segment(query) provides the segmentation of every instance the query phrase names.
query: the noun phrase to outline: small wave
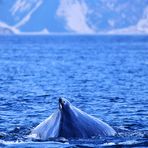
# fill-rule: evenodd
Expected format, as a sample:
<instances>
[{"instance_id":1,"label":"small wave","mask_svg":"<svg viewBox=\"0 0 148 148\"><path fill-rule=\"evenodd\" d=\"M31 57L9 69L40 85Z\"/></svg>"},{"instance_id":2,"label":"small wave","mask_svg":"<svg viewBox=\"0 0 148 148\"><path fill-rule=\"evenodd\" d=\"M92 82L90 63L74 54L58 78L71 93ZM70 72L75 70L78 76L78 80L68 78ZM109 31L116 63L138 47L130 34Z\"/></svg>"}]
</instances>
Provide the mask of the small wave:
<instances>
[{"instance_id":1,"label":"small wave","mask_svg":"<svg viewBox=\"0 0 148 148\"><path fill-rule=\"evenodd\" d=\"M64 143L64 144L59 142L51 141L40 142L28 141L24 142L26 141L8 141L0 140L0 146L4 146L17 147L26 147L24 146L29 147L36 146L41 147L45 147L43 146L50 147L59 147L60 146L64 147L69 143Z\"/></svg>"},{"instance_id":2,"label":"small wave","mask_svg":"<svg viewBox=\"0 0 148 148\"><path fill-rule=\"evenodd\" d=\"M117 142L111 142L102 144L102 146L121 146L130 147L130 146L134 147L147 146L148 146L148 142L146 141L130 140L126 140L128 141L123 141L119 142L115 143Z\"/></svg>"}]
</instances>

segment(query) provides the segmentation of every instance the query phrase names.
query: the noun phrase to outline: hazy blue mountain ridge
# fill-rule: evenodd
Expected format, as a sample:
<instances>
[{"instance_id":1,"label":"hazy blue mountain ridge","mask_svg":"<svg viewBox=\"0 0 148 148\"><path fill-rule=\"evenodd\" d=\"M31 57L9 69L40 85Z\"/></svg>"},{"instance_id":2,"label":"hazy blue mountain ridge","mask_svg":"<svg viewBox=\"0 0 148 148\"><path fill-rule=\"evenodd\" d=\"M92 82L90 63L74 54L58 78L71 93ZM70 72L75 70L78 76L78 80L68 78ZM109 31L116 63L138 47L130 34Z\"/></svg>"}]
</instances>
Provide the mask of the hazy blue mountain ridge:
<instances>
[{"instance_id":1,"label":"hazy blue mountain ridge","mask_svg":"<svg viewBox=\"0 0 148 148\"><path fill-rule=\"evenodd\" d=\"M6 31L8 35L8 32L16 34L44 34L65 33L92 34L103 33L112 34L140 34L138 33L147 34L148 32L148 0L90 0L53 0L55 1L43 0L0 0L0 34L5 34Z\"/></svg>"}]
</instances>

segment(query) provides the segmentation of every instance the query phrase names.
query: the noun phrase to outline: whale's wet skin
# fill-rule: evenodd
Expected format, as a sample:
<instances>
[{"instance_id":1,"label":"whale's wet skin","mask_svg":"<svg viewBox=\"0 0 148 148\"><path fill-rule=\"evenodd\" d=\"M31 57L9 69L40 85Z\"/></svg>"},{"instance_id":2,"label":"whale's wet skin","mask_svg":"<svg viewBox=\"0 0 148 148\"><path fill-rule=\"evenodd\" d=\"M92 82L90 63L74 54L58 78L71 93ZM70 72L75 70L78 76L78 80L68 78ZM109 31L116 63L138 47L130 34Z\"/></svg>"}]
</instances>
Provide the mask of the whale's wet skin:
<instances>
[{"instance_id":1,"label":"whale's wet skin","mask_svg":"<svg viewBox=\"0 0 148 148\"><path fill-rule=\"evenodd\" d=\"M31 134L30 137L32 136L34 138L38 139L47 140L52 137L56 137L73 138L89 138L103 136L114 136L116 133L114 129L106 123L92 116L91 116L84 112L80 110L71 104L68 100L61 98L59 100L59 110L54 113L48 118L40 124L34 129L33 129Z\"/></svg>"}]
</instances>

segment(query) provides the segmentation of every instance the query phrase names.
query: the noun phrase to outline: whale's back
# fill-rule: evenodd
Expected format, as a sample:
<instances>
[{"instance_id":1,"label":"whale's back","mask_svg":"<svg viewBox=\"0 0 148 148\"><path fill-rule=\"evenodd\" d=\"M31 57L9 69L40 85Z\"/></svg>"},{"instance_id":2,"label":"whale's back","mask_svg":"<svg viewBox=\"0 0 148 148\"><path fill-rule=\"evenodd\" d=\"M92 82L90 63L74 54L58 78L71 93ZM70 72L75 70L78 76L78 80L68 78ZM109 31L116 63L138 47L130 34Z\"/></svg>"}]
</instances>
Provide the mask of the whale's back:
<instances>
[{"instance_id":1,"label":"whale's back","mask_svg":"<svg viewBox=\"0 0 148 148\"><path fill-rule=\"evenodd\" d=\"M37 139L46 140L49 138L51 138L58 137L59 133L59 129L60 125L61 114L60 111L58 111L54 113L49 117L42 122L35 128L32 131L29 137Z\"/></svg>"},{"instance_id":2,"label":"whale's back","mask_svg":"<svg viewBox=\"0 0 148 148\"><path fill-rule=\"evenodd\" d=\"M72 105L71 105L68 101L66 105L62 104L63 106L58 111L54 113L48 118L37 126L37 127L33 129L30 135L31 138L46 140L50 138L63 137L68 139L71 138L90 138L100 136L114 136L116 133L114 129L106 123L80 110Z\"/></svg>"},{"instance_id":3,"label":"whale's back","mask_svg":"<svg viewBox=\"0 0 148 148\"><path fill-rule=\"evenodd\" d=\"M62 125L62 127L59 133L61 137L70 138L91 138L97 136L112 136L116 134L115 130L110 126L106 123L100 120L99 119L89 115L86 113L80 110L73 106L71 106L71 114L69 114L63 113L62 118L63 118L62 122L64 122L60 125Z\"/></svg>"}]
</instances>

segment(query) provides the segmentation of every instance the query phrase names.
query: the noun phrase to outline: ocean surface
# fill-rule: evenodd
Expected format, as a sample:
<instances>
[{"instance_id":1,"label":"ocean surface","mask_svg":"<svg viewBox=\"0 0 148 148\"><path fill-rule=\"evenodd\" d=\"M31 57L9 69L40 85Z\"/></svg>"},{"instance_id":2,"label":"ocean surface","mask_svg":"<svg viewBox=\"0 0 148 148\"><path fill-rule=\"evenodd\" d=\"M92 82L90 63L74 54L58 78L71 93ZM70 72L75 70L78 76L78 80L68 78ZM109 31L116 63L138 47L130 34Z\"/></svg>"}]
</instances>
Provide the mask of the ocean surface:
<instances>
[{"instance_id":1,"label":"ocean surface","mask_svg":"<svg viewBox=\"0 0 148 148\"><path fill-rule=\"evenodd\" d=\"M76 36L72 35L58 36L0 36L0 147L85 147L108 147L115 146L136 147L140 146L144 147L148 147L148 36ZM52 113L58 109L58 98L61 96L67 98L72 104L84 111L103 120L113 127L118 132L117 136L112 137L108 137L88 139L71 139L68 141L48 140L50 141L37 141L29 139L27 137L31 130Z\"/></svg>"}]
</instances>

